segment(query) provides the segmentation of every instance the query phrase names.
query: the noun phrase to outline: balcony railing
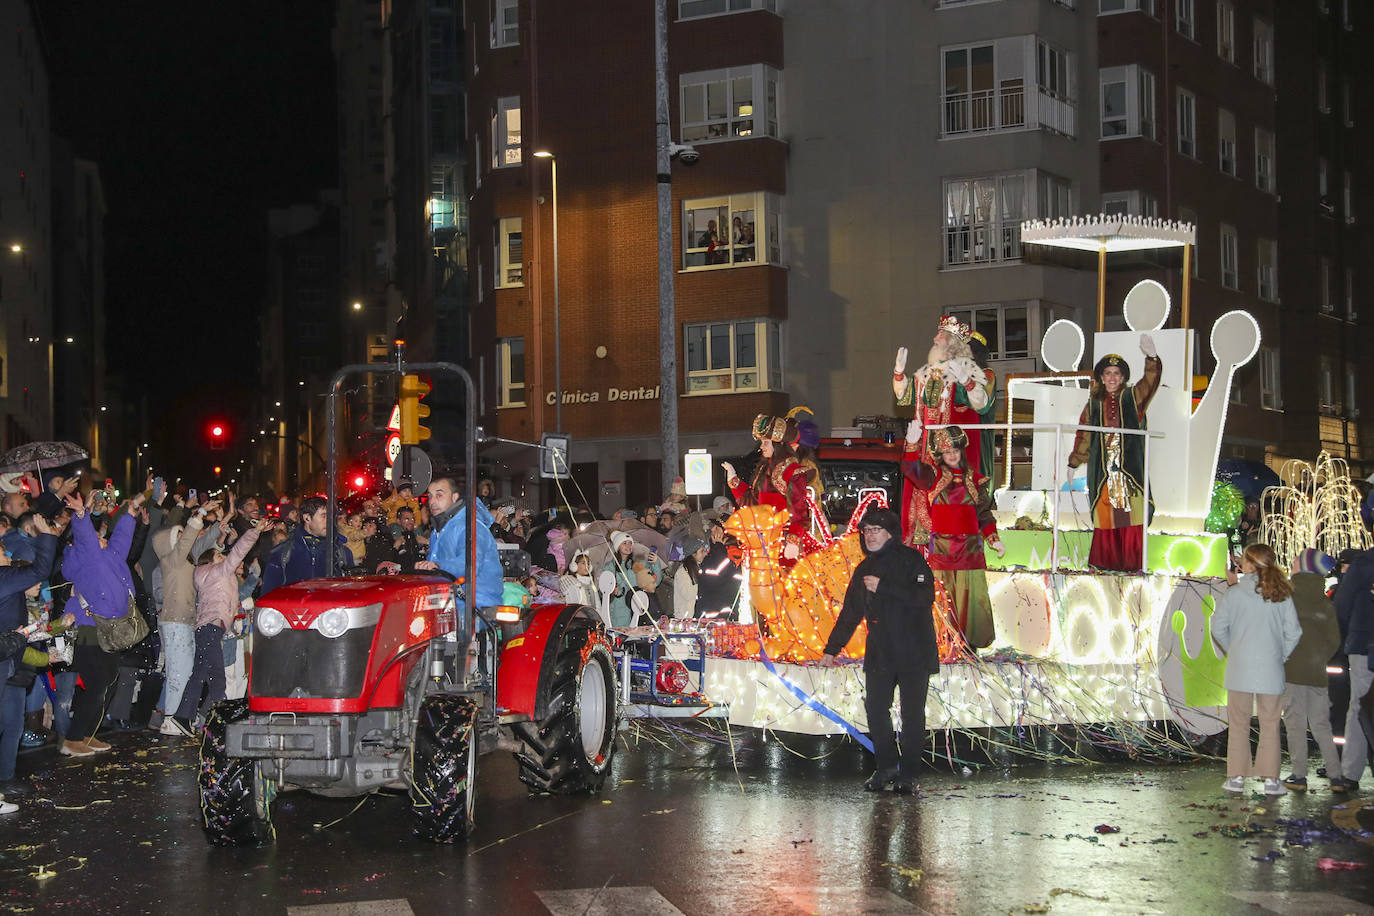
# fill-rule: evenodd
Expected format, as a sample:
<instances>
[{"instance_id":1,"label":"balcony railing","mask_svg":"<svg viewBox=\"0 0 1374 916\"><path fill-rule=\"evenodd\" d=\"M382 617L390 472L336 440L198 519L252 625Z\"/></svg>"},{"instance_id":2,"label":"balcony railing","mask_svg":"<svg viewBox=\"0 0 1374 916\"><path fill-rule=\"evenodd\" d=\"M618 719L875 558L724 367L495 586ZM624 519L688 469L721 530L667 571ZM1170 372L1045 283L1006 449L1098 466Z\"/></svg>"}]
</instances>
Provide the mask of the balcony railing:
<instances>
[{"instance_id":1,"label":"balcony railing","mask_svg":"<svg viewBox=\"0 0 1374 916\"><path fill-rule=\"evenodd\" d=\"M943 100L943 136L949 136L1031 128L1041 128L1071 137L1076 136L1076 103L1039 87L1028 99L1023 86L998 90L993 89L947 94Z\"/></svg>"},{"instance_id":2,"label":"balcony railing","mask_svg":"<svg viewBox=\"0 0 1374 916\"><path fill-rule=\"evenodd\" d=\"M976 223L959 226L946 226L945 231L945 266L960 266L1015 261L1021 259L1020 220L1010 220L1001 224Z\"/></svg>"}]
</instances>

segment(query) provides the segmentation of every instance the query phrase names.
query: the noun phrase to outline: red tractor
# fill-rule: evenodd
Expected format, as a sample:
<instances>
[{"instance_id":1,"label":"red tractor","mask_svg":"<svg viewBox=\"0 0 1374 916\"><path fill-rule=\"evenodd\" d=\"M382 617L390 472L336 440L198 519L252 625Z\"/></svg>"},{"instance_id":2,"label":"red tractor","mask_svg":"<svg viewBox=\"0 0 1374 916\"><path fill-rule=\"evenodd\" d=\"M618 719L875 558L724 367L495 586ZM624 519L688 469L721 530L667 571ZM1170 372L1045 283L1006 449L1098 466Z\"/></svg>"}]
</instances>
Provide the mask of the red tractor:
<instances>
[{"instance_id":1,"label":"red tractor","mask_svg":"<svg viewBox=\"0 0 1374 916\"><path fill-rule=\"evenodd\" d=\"M301 789L328 796L352 796L384 790L406 791L416 818L414 833L435 843L462 840L471 827L478 756L501 748L515 752L520 778L535 791L562 794L596 792L605 781L614 751L619 717L617 662L597 612L574 604L476 609L471 590L441 574L312 579L275 589L258 602L248 697L217 705L208 718L201 744L201 823L211 844L252 845L273 840L270 807L278 790ZM330 397L329 441L335 442L334 401L343 377L356 371L379 372L379 366L354 366L336 373ZM457 372L471 397L472 381L459 367L435 363L409 369ZM463 513L469 527L467 569L476 567L474 513ZM474 432L469 419L468 468L475 468ZM336 455L329 455L332 523ZM475 501L473 474L467 474L467 505Z\"/></svg>"}]
</instances>

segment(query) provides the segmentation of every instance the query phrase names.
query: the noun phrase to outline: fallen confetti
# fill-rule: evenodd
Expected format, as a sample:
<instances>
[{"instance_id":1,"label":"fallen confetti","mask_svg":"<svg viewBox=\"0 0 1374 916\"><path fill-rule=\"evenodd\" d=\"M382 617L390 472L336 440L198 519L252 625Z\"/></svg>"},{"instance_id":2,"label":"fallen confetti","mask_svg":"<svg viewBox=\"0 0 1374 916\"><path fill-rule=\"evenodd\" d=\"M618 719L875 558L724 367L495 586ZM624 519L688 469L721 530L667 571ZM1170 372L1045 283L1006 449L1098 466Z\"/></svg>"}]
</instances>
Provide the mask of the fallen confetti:
<instances>
[{"instance_id":1,"label":"fallen confetti","mask_svg":"<svg viewBox=\"0 0 1374 916\"><path fill-rule=\"evenodd\" d=\"M794 849L797 848L801 845L813 843L813 839L806 839L804 840L794 840L790 841L794 847Z\"/></svg>"},{"instance_id":2,"label":"fallen confetti","mask_svg":"<svg viewBox=\"0 0 1374 916\"><path fill-rule=\"evenodd\" d=\"M1106 824L1099 824L1094 829L1097 834L1114 834L1122 832L1120 827Z\"/></svg>"},{"instance_id":3,"label":"fallen confetti","mask_svg":"<svg viewBox=\"0 0 1374 916\"><path fill-rule=\"evenodd\" d=\"M1318 869L1326 871L1351 870L1362 869L1367 867L1367 863L1337 860L1329 857L1318 858L1317 865Z\"/></svg>"},{"instance_id":4,"label":"fallen confetti","mask_svg":"<svg viewBox=\"0 0 1374 916\"><path fill-rule=\"evenodd\" d=\"M882 865L893 870L899 875L907 880L909 887L914 888L919 886L923 878L923 869L907 866L891 862L884 862Z\"/></svg>"},{"instance_id":5,"label":"fallen confetti","mask_svg":"<svg viewBox=\"0 0 1374 916\"><path fill-rule=\"evenodd\" d=\"M1051 897L1066 895L1102 902L1108 902L1110 898L1103 896L1095 896L1080 890L1068 888L1053 888L1049 893Z\"/></svg>"},{"instance_id":6,"label":"fallen confetti","mask_svg":"<svg viewBox=\"0 0 1374 916\"><path fill-rule=\"evenodd\" d=\"M664 815L669 814L675 811L675 808L668 808L666 809L661 809L647 812L645 816L652 815Z\"/></svg>"}]
</instances>

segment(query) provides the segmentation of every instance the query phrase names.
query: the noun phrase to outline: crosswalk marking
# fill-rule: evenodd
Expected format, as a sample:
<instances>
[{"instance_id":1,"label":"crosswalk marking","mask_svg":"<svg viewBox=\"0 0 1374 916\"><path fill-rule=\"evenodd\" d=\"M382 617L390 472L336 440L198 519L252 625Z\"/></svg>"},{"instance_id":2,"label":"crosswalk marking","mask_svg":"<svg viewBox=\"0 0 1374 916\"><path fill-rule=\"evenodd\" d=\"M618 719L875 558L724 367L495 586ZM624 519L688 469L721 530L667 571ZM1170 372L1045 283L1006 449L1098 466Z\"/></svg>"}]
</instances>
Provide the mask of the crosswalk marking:
<instances>
[{"instance_id":1,"label":"crosswalk marking","mask_svg":"<svg viewBox=\"0 0 1374 916\"><path fill-rule=\"evenodd\" d=\"M900 914L904 916L930 916L930 914L886 888L872 887L773 887L773 893L797 908L799 912L812 914L860 914L867 916L885 916L889 914Z\"/></svg>"},{"instance_id":2,"label":"crosswalk marking","mask_svg":"<svg viewBox=\"0 0 1374 916\"><path fill-rule=\"evenodd\" d=\"M1374 916L1374 906L1358 902L1350 898L1327 892L1263 892L1231 891L1230 896L1246 903L1258 906L1269 912L1295 916Z\"/></svg>"},{"instance_id":3,"label":"crosswalk marking","mask_svg":"<svg viewBox=\"0 0 1374 916\"><path fill-rule=\"evenodd\" d=\"M287 916L414 916L414 912L406 899L389 899L387 900L361 901L312 905L291 906L287 908Z\"/></svg>"},{"instance_id":4,"label":"crosswalk marking","mask_svg":"<svg viewBox=\"0 0 1374 916\"><path fill-rule=\"evenodd\" d=\"M654 887L608 887L536 892L541 901L553 916L620 916L620 914L633 913L637 916L685 916L680 910L661 895Z\"/></svg>"}]
</instances>

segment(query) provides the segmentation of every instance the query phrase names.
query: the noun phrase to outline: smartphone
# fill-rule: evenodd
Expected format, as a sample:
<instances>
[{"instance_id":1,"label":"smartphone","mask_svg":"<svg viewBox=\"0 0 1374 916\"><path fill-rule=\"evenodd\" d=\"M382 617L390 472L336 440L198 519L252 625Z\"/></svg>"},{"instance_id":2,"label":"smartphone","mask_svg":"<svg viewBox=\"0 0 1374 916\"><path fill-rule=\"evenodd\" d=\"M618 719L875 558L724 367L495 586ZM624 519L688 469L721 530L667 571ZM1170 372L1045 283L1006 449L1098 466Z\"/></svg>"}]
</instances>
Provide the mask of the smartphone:
<instances>
[{"instance_id":1,"label":"smartphone","mask_svg":"<svg viewBox=\"0 0 1374 916\"><path fill-rule=\"evenodd\" d=\"M197 492L196 488L188 488L188 499L195 499L197 496Z\"/></svg>"}]
</instances>

